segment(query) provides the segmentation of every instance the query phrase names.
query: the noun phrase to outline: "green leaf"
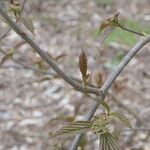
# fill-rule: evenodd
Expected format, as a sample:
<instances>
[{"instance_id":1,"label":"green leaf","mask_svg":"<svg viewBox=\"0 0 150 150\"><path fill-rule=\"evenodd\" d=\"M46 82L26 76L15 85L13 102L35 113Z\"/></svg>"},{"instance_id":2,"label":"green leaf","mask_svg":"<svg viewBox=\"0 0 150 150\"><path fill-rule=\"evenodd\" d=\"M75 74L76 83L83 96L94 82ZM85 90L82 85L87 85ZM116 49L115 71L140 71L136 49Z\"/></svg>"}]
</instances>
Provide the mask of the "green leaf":
<instances>
[{"instance_id":1,"label":"green leaf","mask_svg":"<svg viewBox=\"0 0 150 150\"><path fill-rule=\"evenodd\" d=\"M109 133L104 133L106 134L101 134L99 135L100 147L101 150L119 150L119 148L118 144L113 136Z\"/></svg>"},{"instance_id":2,"label":"green leaf","mask_svg":"<svg viewBox=\"0 0 150 150\"><path fill-rule=\"evenodd\" d=\"M34 34L34 27L33 23L31 19L25 16L21 16L21 20L24 25L28 30Z\"/></svg>"},{"instance_id":3,"label":"green leaf","mask_svg":"<svg viewBox=\"0 0 150 150\"><path fill-rule=\"evenodd\" d=\"M132 128L132 126L130 122L127 117L117 112L112 112L110 115L118 118L126 127L131 128Z\"/></svg>"},{"instance_id":4,"label":"green leaf","mask_svg":"<svg viewBox=\"0 0 150 150\"><path fill-rule=\"evenodd\" d=\"M55 133L54 137L67 137L65 138L73 136L78 134L85 133L88 131L89 131L90 128L92 124L90 123L92 122L86 121L76 121L78 122L74 122L67 125L63 127Z\"/></svg>"},{"instance_id":5,"label":"green leaf","mask_svg":"<svg viewBox=\"0 0 150 150\"><path fill-rule=\"evenodd\" d=\"M100 149L103 150L104 150L107 144L106 140L107 140L105 137L105 135L104 137L102 133L100 136Z\"/></svg>"},{"instance_id":6,"label":"green leaf","mask_svg":"<svg viewBox=\"0 0 150 150\"><path fill-rule=\"evenodd\" d=\"M106 101L102 101L101 104L106 110L109 115L110 112L110 108L108 104L107 105Z\"/></svg>"},{"instance_id":7,"label":"green leaf","mask_svg":"<svg viewBox=\"0 0 150 150\"><path fill-rule=\"evenodd\" d=\"M111 150L119 150L119 147L117 142L113 136L112 134L108 133L107 136L107 141L109 145L110 149Z\"/></svg>"}]
</instances>

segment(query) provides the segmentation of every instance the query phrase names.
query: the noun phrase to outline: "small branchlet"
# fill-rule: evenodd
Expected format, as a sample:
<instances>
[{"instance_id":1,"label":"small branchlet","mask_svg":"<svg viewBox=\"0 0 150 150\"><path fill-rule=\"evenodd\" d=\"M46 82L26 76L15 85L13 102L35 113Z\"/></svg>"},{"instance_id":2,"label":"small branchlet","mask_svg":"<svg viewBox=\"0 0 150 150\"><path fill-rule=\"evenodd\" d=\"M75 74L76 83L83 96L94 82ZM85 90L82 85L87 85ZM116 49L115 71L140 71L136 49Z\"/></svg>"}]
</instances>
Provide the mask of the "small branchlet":
<instances>
[{"instance_id":1,"label":"small branchlet","mask_svg":"<svg viewBox=\"0 0 150 150\"><path fill-rule=\"evenodd\" d=\"M108 113L101 114L91 121L80 121L72 122L69 124L63 127L55 133L53 134L54 135L50 134L50 137L55 138L62 138L60 137L67 138L78 134L87 133L88 131L92 131L94 133L92 134L98 135L101 149L116 150L120 150L119 147L118 143L116 141L115 137L110 132L110 128L109 124L112 120L116 120L120 121L124 125L129 128L133 128L132 127L128 119L123 115L119 113L115 112L110 112L110 108L108 104L105 101L102 105L106 111ZM110 148L105 148L108 147Z\"/></svg>"},{"instance_id":2,"label":"small branchlet","mask_svg":"<svg viewBox=\"0 0 150 150\"><path fill-rule=\"evenodd\" d=\"M145 36L145 33L140 33L136 31L134 31L125 27L119 22L119 18L117 17L119 17L119 13L118 12L116 13L111 17L110 17L103 22L102 23L100 26L99 31L100 33L103 32L102 35L103 39L102 37L103 40L102 40L104 43L105 38L109 35L114 28L118 27L124 30L132 33L135 34L142 36Z\"/></svg>"}]
</instances>

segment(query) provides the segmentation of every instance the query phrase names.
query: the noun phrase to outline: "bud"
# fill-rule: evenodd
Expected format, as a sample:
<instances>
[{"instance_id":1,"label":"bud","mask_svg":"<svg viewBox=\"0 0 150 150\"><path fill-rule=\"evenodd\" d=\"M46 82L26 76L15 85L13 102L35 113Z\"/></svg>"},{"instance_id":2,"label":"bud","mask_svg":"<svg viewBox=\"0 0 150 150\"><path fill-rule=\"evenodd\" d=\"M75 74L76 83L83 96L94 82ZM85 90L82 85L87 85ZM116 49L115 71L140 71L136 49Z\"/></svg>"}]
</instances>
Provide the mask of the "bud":
<instances>
[{"instance_id":1,"label":"bud","mask_svg":"<svg viewBox=\"0 0 150 150\"><path fill-rule=\"evenodd\" d=\"M21 12L20 4L20 0L10 0L10 12L11 10L14 14L16 18L18 18Z\"/></svg>"},{"instance_id":2,"label":"bud","mask_svg":"<svg viewBox=\"0 0 150 150\"><path fill-rule=\"evenodd\" d=\"M97 71L94 75L94 80L98 88L100 88L103 82L102 73L98 72Z\"/></svg>"},{"instance_id":3,"label":"bud","mask_svg":"<svg viewBox=\"0 0 150 150\"><path fill-rule=\"evenodd\" d=\"M84 80L85 79L87 78L87 59L84 51L83 49L79 57L79 65L80 71Z\"/></svg>"}]
</instances>

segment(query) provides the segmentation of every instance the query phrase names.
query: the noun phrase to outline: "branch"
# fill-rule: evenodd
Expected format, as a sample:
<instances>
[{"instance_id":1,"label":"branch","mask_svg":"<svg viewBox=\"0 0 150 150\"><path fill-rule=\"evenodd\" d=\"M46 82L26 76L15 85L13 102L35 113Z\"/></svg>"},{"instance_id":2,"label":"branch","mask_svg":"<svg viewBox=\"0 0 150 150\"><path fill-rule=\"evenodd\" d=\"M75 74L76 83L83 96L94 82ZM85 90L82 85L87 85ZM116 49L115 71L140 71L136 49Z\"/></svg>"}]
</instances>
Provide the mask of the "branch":
<instances>
[{"instance_id":1,"label":"branch","mask_svg":"<svg viewBox=\"0 0 150 150\"><path fill-rule=\"evenodd\" d=\"M126 55L122 60L120 63L113 72L112 72L104 83L102 87L101 88L102 94L103 95L99 96L99 101L98 101L93 105L91 109L87 114L85 117L85 120L88 121L90 120L96 111L99 105L100 105L100 101L103 100L104 100L104 98L108 90L111 86L115 80L123 70L130 61L141 48L149 42L150 42L150 35L147 35L147 36L143 38L139 41L136 44ZM69 149L72 150L76 150L78 146L83 134L81 134L77 136L76 137L73 143L71 148Z\"/></svg>"},{"instance_id":2,"label":"branch","mask_svg":"<svg viewBox=\"0 0 150 150\"><path fill-rule=\"evenodd\" d=\"M63 72L49 56L36 44L33 41L28 35L21 31L15 23L10 18L4 10L0 7L0 13L2 16L6 21L11 28L23 39L40 55L53 69L58 75L62 78L75 89L78 91L85 92L85 88L80 84L74 81ZM86 92L89 93L98 95L98 94L102 92L98 89L93 87L87 87Z\"/></svg>"},{"instance_id":3,"label":"branch","mask_svg":"<svg viewBox=\"0 0 150 150\"><path fill-rule=\"evenodd\" d=\"M0 69L5 69L6 67L6 69L10 68L17 69L28 69L36 73L46 75L50 75L55 77L59 77L58 76L56 73L49 70L44 71L34 67L28 64L21 61L22 60L14 59L13 57L9 58L15 63L19 65L20 66L15 65L11 65L3 66L0 65ZM83 80L76 77L73 77L69 75L70 78L76 82L81 83L83 83ZM26 43L27 42L23 43L25 42L21 42L17 44L11 49L15 49L15 50L19 48L21 48L19 47ZM8 55L5 51L9 51L9 49L4 51L4 50L3 51L0 47L0 52L4 54L6 56ZM97 87L90 83L86 84L91 87L95 87L95 88Z\"/></svg>"},{"instance_id":4,"label":"branch","mask_svg":"<svg viewBox=\"0 0 150 150\"><path fill-rule=\"evenodd\" d=\"M85 117L85 120L90 120L94 114L100 104L101 101L104 100L106 94L108 90L111 86L115 80L122 71L126 66L129 62L140 49L149 42L150 42L150 35L147 35L147 36L141 39L127 54L122 60L121 62L118 66L110 75L101 88L99 89L91 87L87 87L86 92L98 95L98 101L93 105L88 113ZM57 74L61 77L69 84L75 89L82 92L85 92L85 90L83 86L75 82L62 71L48 55L36 44L33 41L28 35L24 34L10 18L3 10L0 6L0 13L12 29L29 44L44 60L50 65ZM80 140L82 136L83 135L78 135L75 140L71 148L71 150L76 150L78 146Z\"/></svg>"}]
</instances>

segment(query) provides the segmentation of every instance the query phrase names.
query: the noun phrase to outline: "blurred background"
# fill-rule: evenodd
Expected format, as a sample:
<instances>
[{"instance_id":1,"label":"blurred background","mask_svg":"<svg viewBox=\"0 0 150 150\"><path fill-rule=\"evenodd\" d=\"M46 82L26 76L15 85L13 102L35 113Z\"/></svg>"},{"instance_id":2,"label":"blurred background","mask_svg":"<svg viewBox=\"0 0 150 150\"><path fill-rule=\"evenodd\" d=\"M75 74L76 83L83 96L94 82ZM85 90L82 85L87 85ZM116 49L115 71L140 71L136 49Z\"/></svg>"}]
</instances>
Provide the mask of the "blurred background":
<instances>
[{"instance_id":1,"label":"blurred background","mask_svg":"<svg viewBox=\"0 0 150 150\"><path fill-rule=\"evenodd\" d=\"M0 58L1 62L0 69L0 150L67 150L72 143L74 138L64 141L52 139L48 136L62 126L70 122L83 119L84 114L88 112L93 102L92 98L88 97L81 93L76 91L55 74L55 73L24 41L11 30L3 39L2 37L10 28L0 19ZM60 68L69 75L77 79L81 79L81 75L79 71L78 63L78 59L83 47L88 58L88 72L90 75L90 81L95 87L97 75L101 77L103 83L110 73L114 69L129 50L141 37L120 29L116 28L105 41L103 47L100 46L100 40L99 29L101 22L116 12L120 12L119 20L125 26L136 31L141 32L150 33L150 0L72 0L26 0L23 11L33 21L34 25L35 34L31 33L19 23L25 33L29 34L32 39L55 60ZM121 149L126 150L150 150L150 86L150 44L148 44L136 55L117 79L109 91L106 100L113 111L117 111L122 113L128 117L135 130L131 130L124 128L121 132L117 125L112 124L112 128L117 136ZM98 141L97 137L89 133L82 142L81 147L87 150L98 150ZM100 106L95 114L99 114L104 111ZM8 54L13 51L12 57L3 58Z\"/></svg>"}]
</instances>

